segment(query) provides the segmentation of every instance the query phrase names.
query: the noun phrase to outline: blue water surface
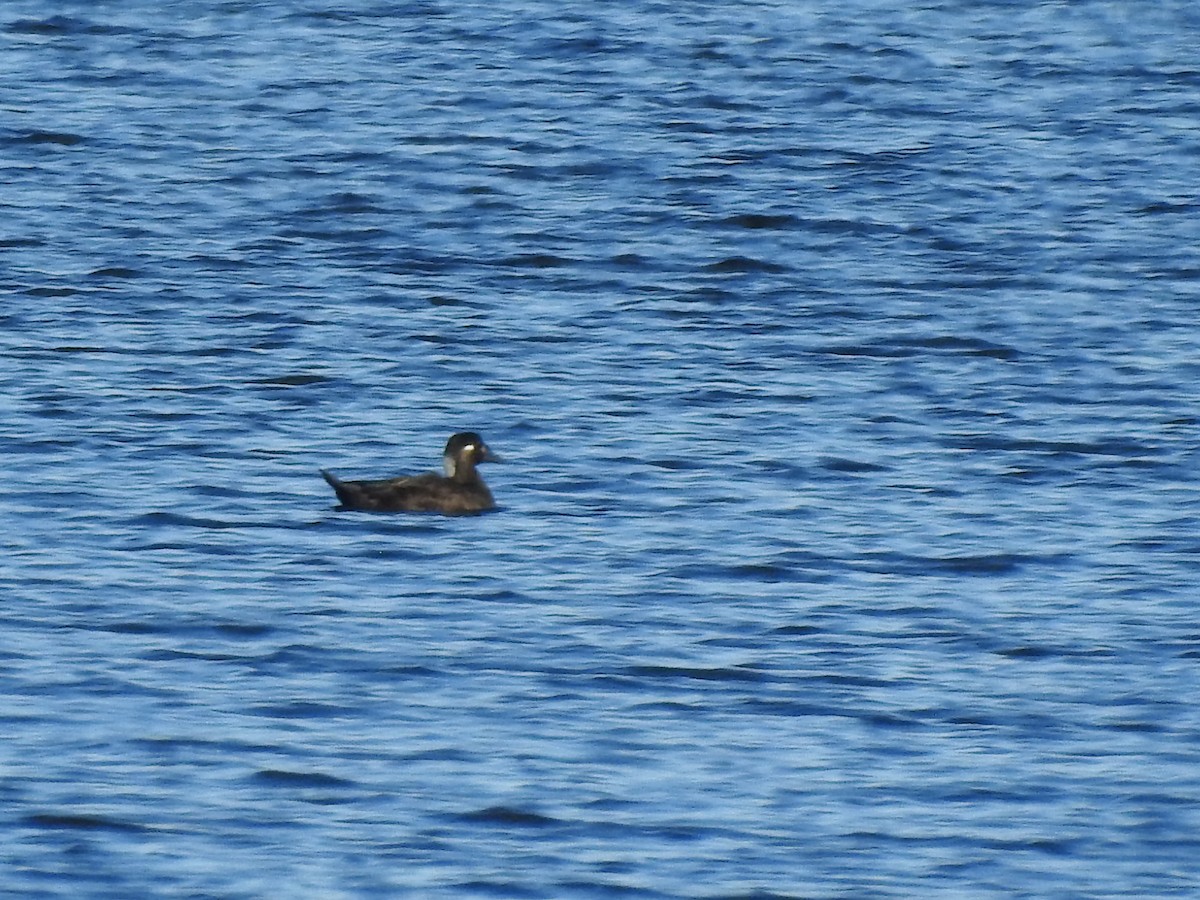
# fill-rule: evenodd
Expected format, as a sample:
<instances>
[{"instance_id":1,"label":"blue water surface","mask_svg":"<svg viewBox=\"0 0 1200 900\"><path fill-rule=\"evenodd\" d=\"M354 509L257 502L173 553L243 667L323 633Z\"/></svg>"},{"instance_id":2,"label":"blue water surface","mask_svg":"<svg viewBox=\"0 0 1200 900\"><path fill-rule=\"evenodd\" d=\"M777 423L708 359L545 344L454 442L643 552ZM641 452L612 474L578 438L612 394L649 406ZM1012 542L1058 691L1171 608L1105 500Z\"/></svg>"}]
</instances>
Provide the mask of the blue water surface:
<instances>
[{"instance_id":1,"label":"blue water surface","mask_svg":"<svg viewBox=\"0 0 1200 900\"><path fill-rule=\"evenodd\" d=\"M0 894L25 898L757 898L1192 897L1200 894L1200 167L1200 8L1191 2L696 3L388 0L150 3L10 1L0 11L0 850ZM469 518L339 512L317 469L370 478L434 468L448 434L475 428L507 461L484 470L501 509Z\"/></svg>"}]
</instances>

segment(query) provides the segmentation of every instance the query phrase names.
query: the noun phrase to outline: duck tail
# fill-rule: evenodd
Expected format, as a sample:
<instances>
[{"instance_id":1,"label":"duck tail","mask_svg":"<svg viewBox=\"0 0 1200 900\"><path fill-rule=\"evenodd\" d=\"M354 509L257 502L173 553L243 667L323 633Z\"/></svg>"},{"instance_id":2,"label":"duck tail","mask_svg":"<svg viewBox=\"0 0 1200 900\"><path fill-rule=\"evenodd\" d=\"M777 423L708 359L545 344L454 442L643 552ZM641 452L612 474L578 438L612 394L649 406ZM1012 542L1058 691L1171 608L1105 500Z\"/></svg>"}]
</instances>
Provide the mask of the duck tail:
<instances>
[{"instance_id":1,"label":"duck tail","mask_svg":"<svg viewBox=\"0 0 1200 900\"><path fill-rule=\"evenodd\" d=\"M334 490L340 501L346 502L346 486L337 477L327 470L321 469L320 473L327 482Z\"/></svg>"}]
</instances>

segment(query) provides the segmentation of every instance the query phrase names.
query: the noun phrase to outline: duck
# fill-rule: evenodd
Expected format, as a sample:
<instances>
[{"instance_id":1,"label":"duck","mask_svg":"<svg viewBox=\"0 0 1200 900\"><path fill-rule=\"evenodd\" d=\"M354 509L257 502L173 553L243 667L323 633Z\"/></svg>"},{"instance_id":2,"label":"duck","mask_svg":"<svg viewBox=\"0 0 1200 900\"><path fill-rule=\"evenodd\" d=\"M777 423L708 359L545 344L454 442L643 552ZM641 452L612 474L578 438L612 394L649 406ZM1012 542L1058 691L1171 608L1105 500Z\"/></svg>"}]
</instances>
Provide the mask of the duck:
<instances>
[{"instance_id":1,"label":"duck","mask_svg":"<svg viewBox=\"0 0 1200 900\"><path fill-rule=\"evenodd\" d=\"M460 432L449 437L443 453L444 476L435 472L377 480L342 481L329 471L321 470L321 474L335 492L341 504L340 509L386 512L430 512L451 515L477 514L495 507L493 496L475 467L480 463L499 460L476 432Z\"/></svg>"}]
</instances>

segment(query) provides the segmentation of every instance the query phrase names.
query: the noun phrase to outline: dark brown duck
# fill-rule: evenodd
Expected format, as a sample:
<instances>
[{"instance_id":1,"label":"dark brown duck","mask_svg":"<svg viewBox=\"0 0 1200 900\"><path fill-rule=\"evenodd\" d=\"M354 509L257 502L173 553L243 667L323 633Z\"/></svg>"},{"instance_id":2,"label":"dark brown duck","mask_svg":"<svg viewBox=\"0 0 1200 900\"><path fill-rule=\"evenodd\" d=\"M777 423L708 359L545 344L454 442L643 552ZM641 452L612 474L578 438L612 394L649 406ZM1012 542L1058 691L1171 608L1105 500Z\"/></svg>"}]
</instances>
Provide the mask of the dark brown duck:
<instances>
[{"instance_id":1,"label":"dark brown duck","mask_svg":"<svg viewBox=\"0 0 1200 900\"><path fill-rule=\"evenodd\" d=\"M471 514L494 508L495 504L491 493L475 468L480 462L497 460L477 433L465 432L453 435L447 443L443 454L444 476L434 472L418 475L379 480L341 481L328 471L320 472L334 490L344 509L379 511L437 512L449 515Z\"/></svg>"}]
</instances>

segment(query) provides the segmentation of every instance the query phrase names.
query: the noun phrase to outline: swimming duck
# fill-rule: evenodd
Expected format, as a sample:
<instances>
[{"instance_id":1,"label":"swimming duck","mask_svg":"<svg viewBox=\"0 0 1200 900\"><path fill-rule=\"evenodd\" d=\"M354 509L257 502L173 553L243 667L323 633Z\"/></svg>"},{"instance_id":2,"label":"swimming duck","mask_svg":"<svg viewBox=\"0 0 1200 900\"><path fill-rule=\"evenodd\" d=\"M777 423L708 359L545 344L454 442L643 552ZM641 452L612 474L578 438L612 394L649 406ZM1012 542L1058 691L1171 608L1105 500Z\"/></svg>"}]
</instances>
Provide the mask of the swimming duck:
<instances>
[{"instance_id":1,"label":"swimming duck","mask_svg":"<svg viewBox=\"0 0 1200 900\"><path fill-rule=\"evenodd\" d=\"M449 515L476 513L493 508L495 504L491 493L475 468L478 463L497 460L477 432L464 432L453 435L446 444L443 455L444 476L434 472L418 475L379 480L342 481L324 469L320 472L334 490L344 509L380 511L406 511L437 512Z\"/></svg>"}]
</instances>

